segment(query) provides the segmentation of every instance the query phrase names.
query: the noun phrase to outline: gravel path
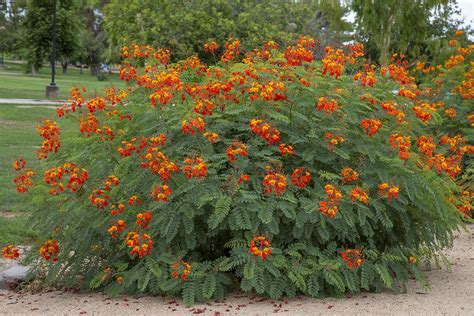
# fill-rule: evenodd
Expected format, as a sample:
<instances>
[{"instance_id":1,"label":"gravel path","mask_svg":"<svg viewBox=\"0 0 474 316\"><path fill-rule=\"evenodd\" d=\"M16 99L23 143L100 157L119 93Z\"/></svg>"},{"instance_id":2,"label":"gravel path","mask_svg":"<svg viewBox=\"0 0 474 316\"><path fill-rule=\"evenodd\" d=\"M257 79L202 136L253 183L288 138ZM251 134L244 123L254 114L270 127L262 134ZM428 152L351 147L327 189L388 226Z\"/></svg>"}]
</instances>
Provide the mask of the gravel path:
<instances>
[{"instance_id":1,"label":"gravel path","mask_svg":"<svg viewBox=\"0 0 474 316\"><path fill-rule=\"evenodd\" d=\"M32 315L144 315L188 315L193 314L216 315L271 315L275 314L300 315L336 314L405 315L474 315L474 225L468 225L468 232L462 232L456 238L454 248L446 251L446 255L453 264L451 273L444 269L427 272L433 289L427 293L423 293L416 284L410 283L407 294L395 294L391 292L377 293L363 293L341 299L315 299L303 297L287 300L272 300L244 294L235 294L222 301L212 301L207 304L186 308L180 300L160 297L122 297L118 299L111 299L103 294L82 294L56 291L38 294L21 294L0 290L0 314L17 315L25 314Z\"/></svg>"}]
</instances>

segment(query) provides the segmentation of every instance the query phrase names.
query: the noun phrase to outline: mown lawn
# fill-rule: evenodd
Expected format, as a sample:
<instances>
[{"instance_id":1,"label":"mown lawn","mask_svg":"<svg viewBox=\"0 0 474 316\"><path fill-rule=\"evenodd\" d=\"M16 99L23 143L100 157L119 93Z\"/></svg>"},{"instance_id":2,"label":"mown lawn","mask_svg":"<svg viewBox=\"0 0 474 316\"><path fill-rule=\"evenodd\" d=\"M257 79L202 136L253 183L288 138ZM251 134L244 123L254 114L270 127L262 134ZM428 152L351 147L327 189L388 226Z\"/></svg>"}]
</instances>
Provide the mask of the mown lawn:
<instances>
[{"instance_id":1,"label":"mown lawn","mask_svg":"<svg viewBox=\"0 0 474 316\"><path fill-rule=\"evenodd\" d=\"M45 88L51 81L51 67L44 67L33 77L24 72L25 65L8 62L6 62L4 67L0 67L0 98L46 99L45 94ZM89 69L85 69L81 76L80 70L73 66L69 66L66 74L62 74L62 67L56 67L56 82L60 88L60 99L67 99L69 90L72 86L85 86L89 92L89 96L101 93L105 88L113 86L120 88L124 88L126 86L124 82L119 80L118 74L113 74L107 75L107 79L103 81L99 81L95 76L91 76Z\"/></svg>"},{"instance_id":2,"label":"mown lawn","mask_svg":"<svg viewBox=\"0 0 474 316\"><path fill-rule=\"evenodd\" d=\"M0 153L0 246L8 242L26 242L34 237L34 232L27 227L26 220L29 208L24 195L16 192L14 183L12 181L15 175L11 167L13 161L22 156L28 162L28 167L35 168L38 163L36 156L36 149L42 141L35 129L37 123L46 118L55 118L55 112L53 108L33 105L29 106L24 106L4 104L0 104L0 144L1 148ZM61 120L59 123L62 129L62 137L68 137L68 135L77 131L76 126L62 124L66 120Z\"/></svg>"}]
</instances>

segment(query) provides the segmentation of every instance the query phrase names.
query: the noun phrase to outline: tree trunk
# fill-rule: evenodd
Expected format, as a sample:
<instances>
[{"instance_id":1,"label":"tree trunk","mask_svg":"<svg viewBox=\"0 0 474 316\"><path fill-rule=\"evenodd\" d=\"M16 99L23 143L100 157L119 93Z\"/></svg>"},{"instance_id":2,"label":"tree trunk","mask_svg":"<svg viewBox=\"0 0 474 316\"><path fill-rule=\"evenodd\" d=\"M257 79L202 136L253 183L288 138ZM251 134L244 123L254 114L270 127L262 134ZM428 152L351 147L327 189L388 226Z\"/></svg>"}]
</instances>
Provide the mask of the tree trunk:
<instances>
[{"instance_id":1,"label":"tree trunk","mask_svg":"<svg viewBox=\"0 0 474 316\"><path fill-rule=\"evenodd\" d=\"M35 66L33 63L31 66L31 76L34 76L32 77L36 76L36 71Z\"/></svg>"},{"instance_id":2,"label":"tree trunk","mask_svg":"<svg viewBox=\"0 0 474 316\"><path fill-rule=\"evenodd\" d=\"M83 72L83 66L81 62L80 69L80 73L82 76Z\"/></svg>"},{"instance_id":3,"label":"tree trunk","mask_svg":"<svg viewBox=\"0 0 474 316\"><path fill-rule=\"evenodd\" d=\"M65 62L61 62L62 69L62 73L65 74L67 73L68 62L66 60Z\"/></svg>"}]
</instances>

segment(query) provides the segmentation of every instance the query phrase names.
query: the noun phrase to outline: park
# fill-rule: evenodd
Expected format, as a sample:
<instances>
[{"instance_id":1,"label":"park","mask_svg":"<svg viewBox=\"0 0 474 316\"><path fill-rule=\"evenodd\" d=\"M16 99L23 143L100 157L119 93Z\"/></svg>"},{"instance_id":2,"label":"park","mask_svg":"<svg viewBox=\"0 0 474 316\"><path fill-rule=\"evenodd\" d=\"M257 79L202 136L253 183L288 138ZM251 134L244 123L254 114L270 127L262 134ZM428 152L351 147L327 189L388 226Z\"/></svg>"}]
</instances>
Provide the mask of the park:
<instances>
[{"instance_id":1,"label":"park","mask_svg":"<svg viewBox=\"0 0 474 316\"><path fill-rule=\"evenodd\" d=\"M136 314L201 314L210 315L417 314L470 315L474 309L474 227L473 222L474 33L470 1L349 0L134 1L6 0L0 3L0 145L0 250L0 313L9 315Z\"/></svg>"}]
</instances>

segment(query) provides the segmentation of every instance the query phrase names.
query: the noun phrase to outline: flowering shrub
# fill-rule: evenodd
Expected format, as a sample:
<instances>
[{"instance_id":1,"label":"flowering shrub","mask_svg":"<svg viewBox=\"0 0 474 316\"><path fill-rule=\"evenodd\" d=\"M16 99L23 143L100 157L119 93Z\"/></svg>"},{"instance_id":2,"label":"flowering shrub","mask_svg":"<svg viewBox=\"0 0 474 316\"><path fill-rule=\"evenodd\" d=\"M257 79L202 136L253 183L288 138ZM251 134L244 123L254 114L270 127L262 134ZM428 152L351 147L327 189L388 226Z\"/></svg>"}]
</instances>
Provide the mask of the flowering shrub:
<instances>
[{"instance_id":1,"label":"flowering shrub","mask_svg":"<svg viewBox=\"0 0 474 316\"><path fill-rule=\"evenodd\" d=\"M314 60L312 50L317 43L305 36L282 53L273 42L242 56L237 39L230 40L218 66L209 67L193 57L176 64L169 64L168 52L135 45L125 48L121 78L131 83L127 91L107 90L105 96L86 101L80 89L73 89L69 102L58 111L59 121L46 120L38 129L46 141L39 153L45 170L24 175L28 180L19 180L19 191L29 191L37 209L31 218L47 240L39 251L46 261L33 261L37 268L48 266L48 279L57 284L87 288L107 288L112 294L141 292L182 294L186 304L221 296L235 288L277 298L301 293L313 296L333 295L398 286L413 276L424 283L416 258L432 256L452 242L452 232L458 228L464 215L456 207L462 202L454 178L460 161L439 157L448 145L458 150L462 143L450 138L436 148L431 145L437 135L427 134L430 121L413 108L420 106L431 114L432 106L420 105L416 83L402 63L379 69L366 65L361 45L327 49L322 61ZM61 119L78 123L77 138L63 139L60 132ZM19 161L17 173L25 174L24 164ZM206 48L211 54L216 46L211 43Z\"/></svg>"}]
</instances>

